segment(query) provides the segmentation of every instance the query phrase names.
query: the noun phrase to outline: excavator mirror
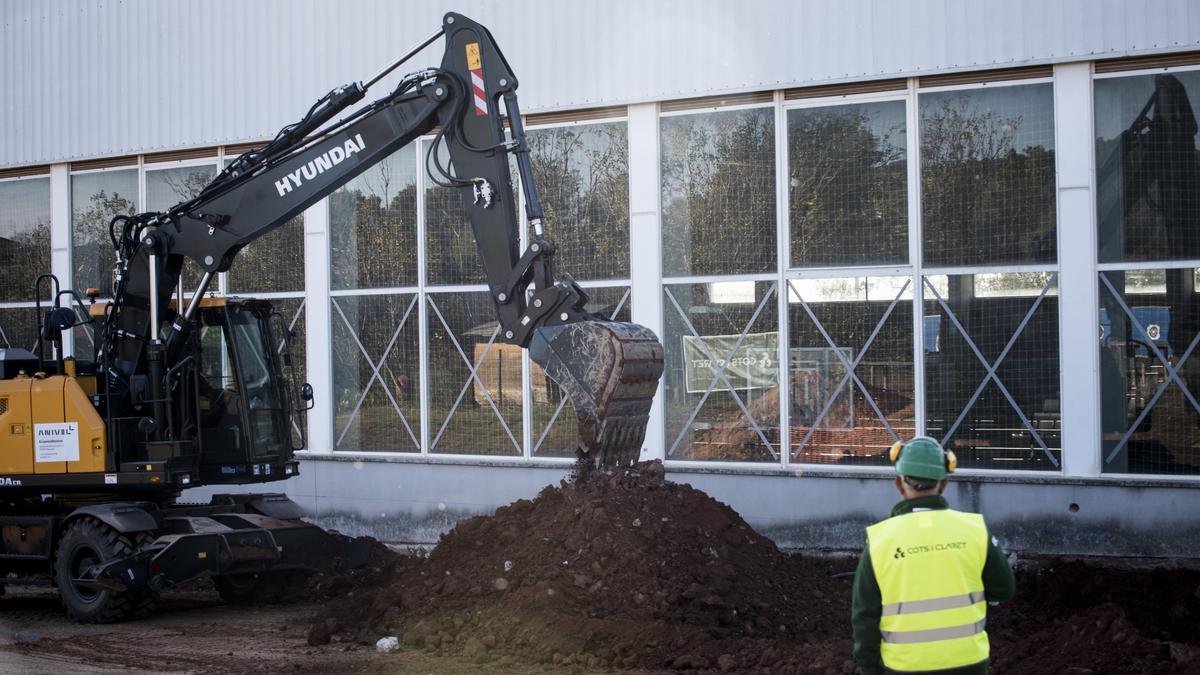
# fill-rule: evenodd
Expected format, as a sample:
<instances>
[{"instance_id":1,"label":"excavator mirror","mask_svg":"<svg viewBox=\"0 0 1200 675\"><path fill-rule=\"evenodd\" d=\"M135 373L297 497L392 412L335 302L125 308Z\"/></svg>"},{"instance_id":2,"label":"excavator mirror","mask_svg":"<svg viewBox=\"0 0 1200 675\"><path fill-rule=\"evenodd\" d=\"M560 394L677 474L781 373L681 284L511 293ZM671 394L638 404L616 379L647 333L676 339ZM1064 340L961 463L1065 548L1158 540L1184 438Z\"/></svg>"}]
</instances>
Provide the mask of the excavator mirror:
<instances>
[{"instance_id":1,"label":"excavator mirror","mask_svg":"<svg viewBox=\"0 0 1200 675\"><path fill-rule=\"evenodd\" d=\"M312 409L313 405L312 403L314 396L314 389L310 383L304 383L301 388L301 398L308 404L305 409Z\"/></svg>"}]
</instances>

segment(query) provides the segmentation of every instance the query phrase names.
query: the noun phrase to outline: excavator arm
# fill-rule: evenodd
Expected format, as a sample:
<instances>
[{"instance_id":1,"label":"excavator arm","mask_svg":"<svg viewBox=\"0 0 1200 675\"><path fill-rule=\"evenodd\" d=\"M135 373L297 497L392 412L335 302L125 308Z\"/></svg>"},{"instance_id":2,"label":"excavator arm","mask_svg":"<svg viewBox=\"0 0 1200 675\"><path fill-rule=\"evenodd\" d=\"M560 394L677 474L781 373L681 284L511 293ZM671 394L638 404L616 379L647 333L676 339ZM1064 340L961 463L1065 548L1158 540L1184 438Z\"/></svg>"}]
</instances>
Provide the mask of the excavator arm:
<instances>
[{"instance_id":1,"label":"excavator arm","mask_svg":"<svg viewBox=\"0 0 1200 675\"><path fill-rule=\"evenodd\" d=\"M418 137L435 132L426 162L435 183L460 189L498 317L501 341L523 346L573 402L579 422L579 455L599 467L625 465L639 457L651 402L663 369L662 345L650 329L634 324L610 321L586 311L587 295L569 275L554 275L554 244L547 238L516 96L517 80L486 28L456 13L444 16L443 26L370 80L338 87L317 102L303 119L281 130L274 140L235 159L197 196L166 211L115 219L111 233L117 256L113 294L98 341L97 360L105 373L109 416L133 415L132 409L152 405L159 420L169 395L167 376L179 366L196 325L194 312L218 272L229 270L241 248L262 237ZM441 66L406 75L391 92L335 121L336 117L360 101L378 80L444 34L445 50ZM185 258L194 261L204 274L186 309L180 296L177 313L168 310ZM516 162L533 236L525 251L520 251L520 227L509 169L510 158ZM152 429L157 441L171 441L169 424ZM444 167L437 154L443 144L448 151L450 163ZM168 329L160 329L169 314L175 316Z\"/></svg>"}]
</instances>

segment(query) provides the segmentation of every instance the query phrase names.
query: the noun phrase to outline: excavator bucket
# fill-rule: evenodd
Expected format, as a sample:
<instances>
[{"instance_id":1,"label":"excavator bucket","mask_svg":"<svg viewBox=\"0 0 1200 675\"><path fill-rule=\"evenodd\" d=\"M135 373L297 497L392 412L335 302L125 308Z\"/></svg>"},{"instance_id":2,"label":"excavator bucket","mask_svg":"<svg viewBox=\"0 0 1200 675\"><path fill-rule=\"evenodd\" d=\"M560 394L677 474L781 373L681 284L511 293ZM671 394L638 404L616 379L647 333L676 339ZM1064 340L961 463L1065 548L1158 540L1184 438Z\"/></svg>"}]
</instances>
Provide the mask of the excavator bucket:
<instances>
[{"instance_id":1,"label":"excavator bucket","mask_svg":"<svg viewBox=\"0 0 1200 675\"><path fill-rule=\"evenodd\" d=\"M583 320L575 323L537 328L529 348L531 358L558 384L574 406L578 423L577 453L582 462L596 468L609 469L628 466L639 459L652 402L663 371L663 347L652 330L637 324L600 320Z\"/></svg>"}]
</instances>

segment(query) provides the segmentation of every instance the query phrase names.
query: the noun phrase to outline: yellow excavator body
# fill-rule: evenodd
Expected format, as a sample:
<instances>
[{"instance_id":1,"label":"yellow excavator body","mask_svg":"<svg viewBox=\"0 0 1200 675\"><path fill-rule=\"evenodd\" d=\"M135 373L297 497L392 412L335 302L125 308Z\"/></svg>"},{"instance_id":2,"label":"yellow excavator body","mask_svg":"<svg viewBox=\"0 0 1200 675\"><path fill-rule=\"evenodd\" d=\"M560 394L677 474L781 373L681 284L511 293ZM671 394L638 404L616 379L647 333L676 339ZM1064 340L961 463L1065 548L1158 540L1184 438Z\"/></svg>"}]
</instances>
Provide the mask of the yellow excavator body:
<instances>
[{"instance_id":1,"label":"yellow excavator body","mask_svg":"<svg viewBox=\"0 0 1200 675\"><path fill-rule=\"evenodd\" d=\"M104 472L106 464L106 443L104 422L92 404L84 387L76 377L65 375L43 377L35 376L0 381L0 474L51 474Z\"/></svg>"}]
</instances>

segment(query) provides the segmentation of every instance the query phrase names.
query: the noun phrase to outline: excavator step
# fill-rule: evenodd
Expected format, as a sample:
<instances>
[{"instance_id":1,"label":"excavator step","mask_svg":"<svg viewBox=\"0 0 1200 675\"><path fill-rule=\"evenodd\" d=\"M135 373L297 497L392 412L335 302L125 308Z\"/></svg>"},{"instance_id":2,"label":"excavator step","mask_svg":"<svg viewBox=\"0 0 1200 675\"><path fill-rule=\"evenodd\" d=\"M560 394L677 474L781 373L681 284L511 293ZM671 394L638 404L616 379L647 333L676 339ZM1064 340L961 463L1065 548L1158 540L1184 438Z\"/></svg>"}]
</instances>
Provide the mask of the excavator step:
<instances>
[{"instance_id":1,"label":"excavator step","mask_svg":"<svg viewBox=\"0 0 1200 675\"><path fill-rule=\"evenodd\" d=\"M578 425L577 453L580 459L596 467L608 469L630 465L639 459L652 403L664 366L662 344L651 330L638 324L599 320L589 320L563 325L543 327L536 330L530 346L530 356L561 388L575 408Z\"/></svg>"}]
</instances>

